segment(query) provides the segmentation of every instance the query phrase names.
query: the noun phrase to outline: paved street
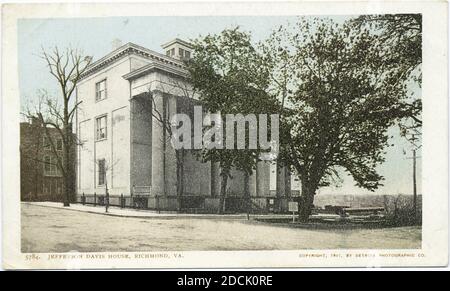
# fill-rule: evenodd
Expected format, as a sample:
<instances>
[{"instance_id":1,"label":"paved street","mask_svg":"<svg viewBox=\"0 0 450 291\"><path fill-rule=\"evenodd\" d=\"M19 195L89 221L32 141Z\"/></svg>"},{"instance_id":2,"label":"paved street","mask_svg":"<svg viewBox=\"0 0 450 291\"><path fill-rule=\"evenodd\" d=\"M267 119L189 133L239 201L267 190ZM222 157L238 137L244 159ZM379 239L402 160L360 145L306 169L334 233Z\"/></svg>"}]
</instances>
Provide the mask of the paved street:
<instances>
[{"instance_id":1,"label":"paved street","mask_svg":"<svg viewBox=\"0 0 450 291\"><path fill-rule=\"evenodd\" d=\"M351 248L365 249L372 248L420 248L421 242L421 229L417 227L411 227L367 230L307 230L303 229L269 225L259 222L236 219L207 218L158 218L120 217L33 205L22 203L22 252L57 252L80 251L85 252L96 251L149 251L172 250L251 250L328 249Z\"/></svg>"}]
</instances>

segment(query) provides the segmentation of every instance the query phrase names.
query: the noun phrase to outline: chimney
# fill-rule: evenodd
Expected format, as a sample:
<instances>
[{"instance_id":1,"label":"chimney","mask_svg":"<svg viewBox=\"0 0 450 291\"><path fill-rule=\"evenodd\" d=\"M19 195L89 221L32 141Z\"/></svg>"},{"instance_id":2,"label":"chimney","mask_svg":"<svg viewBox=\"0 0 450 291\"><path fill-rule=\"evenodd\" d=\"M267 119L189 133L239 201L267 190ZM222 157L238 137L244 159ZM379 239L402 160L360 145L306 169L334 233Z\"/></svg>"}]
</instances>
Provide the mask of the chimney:
<instances>
[{"instance_id":1,"label":"chimney","mask_svg":"<svg viewBox=\"0 0 450 291\"><path fill-rule=\"evenodd\" d=\"M170 57L180 60L187 60L191 58L192 54L192 45L189 43L180 39L176 38L176 39L162 45L162 47L165 51L165 54Z\"/></svg>"},{"instance_id":2,"label":"chimney","mask_svg":"<svg viewBox=\"0 0 450 291\"><path fill-rule=\"evenodd\" d=\"M113 39L112 43L111 41L112 49L113 51L117 49L122 46L122 41L120 39L116 38L114 39Z\"/></svg>"}]
</instances>

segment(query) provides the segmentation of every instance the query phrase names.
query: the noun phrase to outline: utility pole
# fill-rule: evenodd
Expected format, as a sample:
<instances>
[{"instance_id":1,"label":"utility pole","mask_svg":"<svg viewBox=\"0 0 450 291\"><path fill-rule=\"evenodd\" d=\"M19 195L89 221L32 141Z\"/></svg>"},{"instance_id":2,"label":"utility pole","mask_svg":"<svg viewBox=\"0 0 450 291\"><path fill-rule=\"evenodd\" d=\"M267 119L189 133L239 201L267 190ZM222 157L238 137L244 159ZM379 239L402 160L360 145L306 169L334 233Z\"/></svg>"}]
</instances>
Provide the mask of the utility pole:
<instances>
[{"instance_id":1,"label":"utility pole","mask_svg":"<svg viewBox=\"0 0 450 291\"><path fill-rule=\"evenodd\" d=\"M416 150L414 147L413 152L413 196L414 214L414 221L417 222L417 193L416 174Z\"/></svg>"},{"instance_id":2,"label":"utility pole","mask_svg":"<svg viewBox=\"0 0 450 291\"><path fill-rule=\"evenodd\" d=\"M412 149L413 154L412 158L413 162L413 204L414 218L414 222L417 222L417 179L416 175L417 171L416 168L417 162L417 158L419 158L417 155L417 149L421 147L416 145L415 141L419 140L418 139L415 134L412 134L410 141L413 147L413 151Z\"/></svg>"},{"instance_id":3,"label":"utility pole","mask_svg":"<svg viewBox=\"0 0 450 291\"><path fill-rule=\"evenodd\" d=\"M406 159L413 159L413 168L412 172L413 178L413 220L414 224L418 224L418 204L417 181L417 160L421 156L417 156L417 152L421 147L421 123L417 124L415 120L412 120L412 124L409 125L405 124L402 126L400 126L401 133L411 145L412 153L412 157L407 157ZM406 154L405 150L403 154Z\"/></svg>"}]
</instances>

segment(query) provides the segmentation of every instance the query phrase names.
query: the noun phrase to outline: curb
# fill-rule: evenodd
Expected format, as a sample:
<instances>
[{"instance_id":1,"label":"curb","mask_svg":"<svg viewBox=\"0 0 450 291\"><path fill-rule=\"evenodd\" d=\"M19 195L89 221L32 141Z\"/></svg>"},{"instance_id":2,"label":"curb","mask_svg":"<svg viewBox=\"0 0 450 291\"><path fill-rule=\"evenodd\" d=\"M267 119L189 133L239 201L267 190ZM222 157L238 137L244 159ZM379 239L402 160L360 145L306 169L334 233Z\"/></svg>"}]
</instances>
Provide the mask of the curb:
<instances>
[{"instance_id":1,"label":"curb","mask_svg":"<svg viewBox=\"0 0 450 291\"><path fill-rule=\"evenodd\" d=\"M29 202L21 202L24 204L41 207L45 207L49 208L66 210L87 213L101 215L116 217L134 218L149 219L209 219L232 220L247 220L247 216L245 214L241 215L225 215L221 216L203 215L181 215L149 216L125 215L103 212L98 212L89 210L85 210L75 209L68 207L59 207L55 206L47 205L34 204Z\"/></svg>"}]
</instances>

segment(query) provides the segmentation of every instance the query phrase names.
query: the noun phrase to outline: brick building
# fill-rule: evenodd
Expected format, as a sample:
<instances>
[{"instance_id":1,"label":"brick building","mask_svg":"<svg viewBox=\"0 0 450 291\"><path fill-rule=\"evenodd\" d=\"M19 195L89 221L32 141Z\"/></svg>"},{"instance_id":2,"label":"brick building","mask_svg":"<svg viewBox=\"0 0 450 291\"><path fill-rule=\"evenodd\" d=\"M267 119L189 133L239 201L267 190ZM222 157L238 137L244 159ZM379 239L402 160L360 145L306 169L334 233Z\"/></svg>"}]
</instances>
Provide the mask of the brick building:
<instances>
[{"instance_id":1,"label":"brick building","mask_svg":"<svg viewBox=\"0 0 450 291\"><path fill-rule=\"evenodd\" d=\"M20 163L21 201L62 201L63 189L63 177L57 165L57 157L51 149L50 142L47 138L42 124L36 119L31 120L33 121L20 123ZM62 155L63 145L62 140L56 128L49 128L49 132L57 151ZM72 159L75 162L75 151ZM75 192L72 185L73 192Z\"/></svg>"}]
</instances>

